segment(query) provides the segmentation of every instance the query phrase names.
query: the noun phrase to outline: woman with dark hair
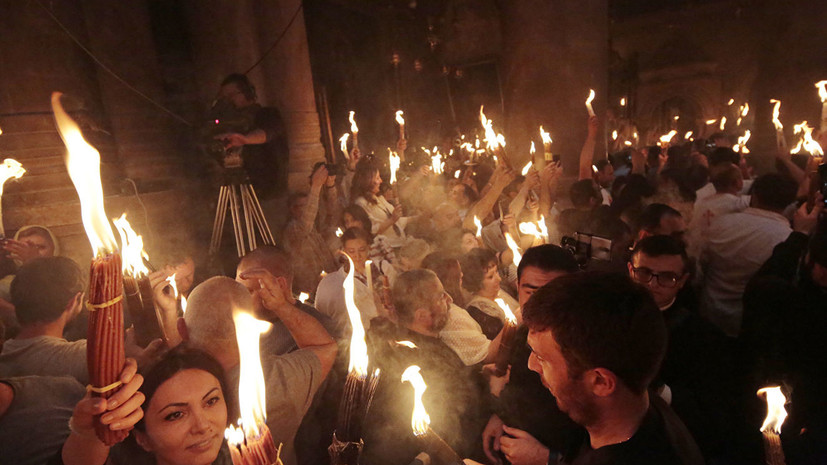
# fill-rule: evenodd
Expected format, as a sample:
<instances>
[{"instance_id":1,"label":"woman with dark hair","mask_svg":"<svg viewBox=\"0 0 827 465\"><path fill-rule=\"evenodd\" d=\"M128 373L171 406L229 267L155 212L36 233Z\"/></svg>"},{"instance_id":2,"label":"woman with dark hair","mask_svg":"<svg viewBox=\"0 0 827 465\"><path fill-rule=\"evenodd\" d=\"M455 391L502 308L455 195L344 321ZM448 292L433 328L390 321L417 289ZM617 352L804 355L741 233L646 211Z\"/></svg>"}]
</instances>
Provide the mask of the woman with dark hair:
<instances>
[{"instance_id":1,"label":"woman with dark hair","mask_svg":"<svg viewBox=\"0 0 827 465\"><path fill-rule=\"evenodd\" d=\"M394 207L380 192L382 181L378 168L368 160L363 160L358 164L352 181L351 194L352 203L364 209L371 221L371 228L370 233L376 235L386 235L389 244L393 247L399 247L405 242L406 236L404 230L409 218L404 217L401 206Z\"/></svg>"},{"instance_id":2,"label":"woman with dark hair","mask_svg":"<svg viewBox=\"0 0 827 465\"><path fill-rule=\"evenodd\" d=\"M372 228L372 222L363 208L357 205L351 204L344 209L342 221L343 229L357 228L367 232L371 239L370 250L367 256L377 264L385 261L390 264L395 263L396 257L393 249L388 243L386 236L382 234L373 235L370 233Z\"/></svg>"},{"instance_id":3,"label":"woman with dark hair","mask_svg":"<svg viewBox=\"0 0 827 465\"><path fill-rule=\"evenodd\" d=\"M100 442L94 447L67 442L63 451L63 462L67 465L95 464L152 465L228 465L232 463L224 439L224 432L229 423L228 405L225 396L228 391L223 370L218 362L205 352L179 345L144 372L144 380L139 390L143 398L144 417L136 423L134 432L123 442L110 449ZM73 423L87 423L73 416ZM141 411L139 404L132 410Z\"/></svg>"},{"instance_id":4,"label":"woman with dark hair","mask_svg":"<svg viewBox=\"0 0 827 465\"><path fill-rule=\"evenodd\" d=\"M519 304L514 298L500 288L501 278L498 271L496 255L488 249L476 248L461 257L460 262L463 274L462 287L473 294L466 304L466 311L478 322L487 338L493 340L502 329L506 320L504 312L494 300L501 297L515 315L519 315Z\"/></svg>"}]
</instances>

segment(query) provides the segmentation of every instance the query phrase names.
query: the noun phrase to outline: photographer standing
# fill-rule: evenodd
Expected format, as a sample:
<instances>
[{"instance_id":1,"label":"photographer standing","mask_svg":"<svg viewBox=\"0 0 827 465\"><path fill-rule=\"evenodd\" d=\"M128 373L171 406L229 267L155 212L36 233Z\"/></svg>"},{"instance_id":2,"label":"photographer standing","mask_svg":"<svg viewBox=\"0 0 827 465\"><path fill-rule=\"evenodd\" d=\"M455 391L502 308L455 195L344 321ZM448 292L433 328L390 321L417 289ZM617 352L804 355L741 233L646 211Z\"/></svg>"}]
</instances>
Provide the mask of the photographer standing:
<instances>
[{"instance_id":1,"label":"photographer standing","mask_svg":"<svg viewBox=\"0 0 827 465\"><path fill-rule=\"evenodd\" d=\"M244 74L231 74L222 81L218 101L210 118L220 125L226 124L228 131L213 137L223 142L226 153L230 154L240 150L243 167L261 202L266 215L274 230L278 230L287 218L275 217L269 213L277 211L284 211L283 205L287 191L287 169L289 154L285 125L279 111L272 107L263 107L258 103L255 88ZM225 163L224 168L232 167ZM277 209L280 204L283 208Z\"/></svg>"}]
</instances>

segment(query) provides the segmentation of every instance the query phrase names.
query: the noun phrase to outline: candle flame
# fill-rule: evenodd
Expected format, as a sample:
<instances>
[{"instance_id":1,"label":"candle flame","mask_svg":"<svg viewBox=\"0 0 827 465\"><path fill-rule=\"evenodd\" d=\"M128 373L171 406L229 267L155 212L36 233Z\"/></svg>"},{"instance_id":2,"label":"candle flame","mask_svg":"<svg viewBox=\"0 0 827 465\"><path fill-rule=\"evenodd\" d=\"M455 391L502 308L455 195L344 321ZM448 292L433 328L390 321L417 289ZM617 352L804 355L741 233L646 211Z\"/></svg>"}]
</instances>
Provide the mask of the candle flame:
<instances>
[{"instance_id":1,"label":"candle flame","mask_svg":"<svg viewBox=\"0 0 827 465\"><path fill-rule=\"evenodd\" d=\"M264 377L261 366L259 346L260 336L271 328L271 324L257 319L250 314L236 309L233 315L240 362L240 370L238 394L240 413L239 429L243 431L243 435L239 435L237 431L229 432L230 445L238 445L242 442L231 442L241 438L259 438L262 433L261 426L265 424L266 418L266 391ZM225 438L229 434L225 432Z\"/></svg>"},{"instance_id":2,"label":"candle flame","mask_svg":"<svg viewBox=\"0 0 827 465\"><path fill-rule=\"evenodd\" d=\"M413 349L416 349L417 347L413 342L406 340L402 340L404 341L395 341L395 344Z\"/></svg>"},{"instance_id":3,"label":"candle flame","mask_svg":"<svg viewBox=\"0 0 827 465\"><path fill-rule=\"evenodd\" d=\"M354 295L355 291L354 284L354 279L355 267L351 258L345 254L349 264L349 270L343 283L343 287L345 296L345 302L352 330L350 349L349 371L354 373L362 379L366 377L368 373L368 364L369 362L365 337L365 330L361 319L361 315L359 310L355 303Z\"/></svg>"},{"instance_id":4,"label":"candle flame","mask_svg":"<svg viewBox=\"0 0 827 465\"><path fill-rule=\"evenodd\" d=\"M530 160L523 168L521 171L521 175L525 177L528 173L532 165L532 163Z\"/></svg>"},{"instance_id":5,"label":"candle flame","mask_svg":"<svg viewBox=\"0 0 827 465\"><path fill-rule=\"evenodd\" d=\"M340 228L342 227L338 227L336 231L335 230L335 235L338 237L342 237L343 235L343 230Z\"/></svg>"},{"instance_id":6,"label":"candle flame","mask_svg":"<svg viewBox=\"0 0 827 465\"><path fill-rule=\"evenodd\" d=\"M179 297L179 292L177 286L176 277L176 273L173 273L173 274L165 279L166 283L167 281L171 287L173 291L173 294L176 299Z\"/></svg>"},{"instance_id":7,"label":"candle flame","mask_svg":"<svg viewBox=\"0 0 827 465\"><path fill-rule=\"evenodd\" d=\"M431 163L434 174L442 174L444 165L445 164L442 160L442 154L436 151L436 154L431 157Z\"/></svg>"},{"instance_id":8,"label":"candle flame","mask_svg":"<svg viewBox=\"0 0 827 465\"><path fill-rule=\"evenodd\" d=\"M533 222L523 222L518 225L519 230L521 234L532 235L538 239L542 239L542 235L540 230L537 224Z\"/></svg>"},{"instance_id":9,"label":"candle flame","mask_svg":"<svg viewBox=\"0 0 827 465\"><path fill-rule=\"evenodd\" d=\"M544 240L545 243L548 243L549 235L545 220L544 215L541 215L540 218L537 223L540 231L540 234Z\"/></svg>"},{"instance_id":10,"label":"candle flame","mask_svg":"<svg viewBox=\"0 0 827 465\"><path fill-rule=\"evenodd\" d=\"M623 96L620 100L620 106L625 106L626 104L626 98L624 97Z\"/></svg>"},{"instance_id":11,"label":"candle flame","mask_svg":"<svg viewBox=\"0 0 827 465\"><path fill-rule=\"evenodd\" d=\"M736 145L733 146L733 150L737 152L745 153L750 153L749 149L746 146L746 144L749 140L751 136L750 130L746 130L744 135L739 137L738 138Z\"/></svg>"},{"instance_id":12,"label":"candle flame","mask_svg":"<svg viewBox=\"0 0 827 465\"><path fill-rule=\"evenodd\" d=\"M789 153L795 154L800 153L802 149L814 156L823 156L823 150L819 143L815 141L812 137L813 128L809 127L807 121L803 121L803 122L794 126L794 134L801 134L797 145Z\"/></svg>"},{"instance_id":13,"label":"candle flame","mask_svg":"<svg viewBox=\"0 0 827 465\"><path fill-rule=\"evenodd\" d=\"M504 234L508 247L512 251L513 257L513 263L515 267L517 267L522 258L519 247L509 232L507 232Z\"/></svg>"},{"instance_id":14,"label":"candle flame","mask_svg":"<svg viewBox=\"0 0 827 465\"><path fill-rule=\"evenodd\" d=\"M411 424L414 435L419 436L426 434L430 423L430 418L422 402L422 398L427 386L421 375L419 366L413 365L405 370L401 377L401 382L408 382L414 387L414 405L412 413L412 419Z\"/></svg>"},{"instance_id":15,"label":"candle flame","mask_svg":"<svg viewBox=\"0 0 827 465\"><path fill-rule=\"evenodd\" d=\"M774 104L772 115L772 122L774 126L777 131L783 130L783 126L779 119L781 102L780 100L772 99L769 102Z\"/></svg>"},{"instance_id":16,"label":"candle flame","mask_svg":"<svg viewBox=\"0 0 827 465\"><path fill-rule=\"evenodd\" d=\"M632 146L633 145L631 141L624 141L624 145L628 147Z\"/></svg>"},{"instance_id":17,"label":"candle flame","mask_svg":"<svg viewBox=\"0 0 827 465\"><path fill-rule=\"evenodd\" d=\"M347 147L347 142L350 135L349 133L344 133L339 140L340 144L340 148L341 150L344 154L346 158L349 158L349 153Z\"/></svg>"},{"instance_id":18,"label":"candle flame","mask_svg":"<svg viewBox=\"0 0 827 465\"><path fill-rule=\"evenodd\" d=\"M822 103L824 103L827 99L827 80L823 80L816 83L815 82L815 87L818 88L819 97L820 97Z\"/></svg>"},{"instance_id":19,"label":"candle flame","mask_svg":"<svg viewBox=\"0 0 827 465\"><path fill-rule=\"evenodd\" d=\"M595 97L595 91L592 89L590 89L590 93L585 102L586 106L591 105Z\"/></svg>"},{"instance_id":20,"label":"candle flame","mask_svg":"<svg viewBox=\"0 0 827 465\"><path fill-rule=\"evenodd\" d=\"M536 153L536 150L534 141L531 141L530 146L530 154L532 155Z\"/></svg>"},{"instance_id":21,"label":"candle flame","mask_svg":"<svg viewBox=\"0 0 827 465\"><path fill-rule=\"evenodd\" d=\"M727 105L730 106L734 103L734 99L732 98L728 101Z\"/></svg>"},{"instance_id":22,"label":"candle flame","mask_svg":"<svg viewBox=\"0 0 827 465\"><path fill-rule=\"evenodd\" d=\"M593 164L592 167L593 172L596 173L598 172L598 170L596 166L596 165Z\"/></svg>"},{"instance_id":23,"label":"candle flame","mask_svg":"<svg viewBox=\"0 0 827 465\"><path fill-rule=\"evenodd\" d=\"M405 121L403 116L403 112L402 110L398 110L395 114L395 119L397 123L401 126L405 124Z\"/></svg>"},{"instance_id":24,"label":"candle flame","mask_svg":"<svg viewBox=\"0 0 827 465\"><path fill-rule=\"evenodd\" d=\"M359 130L355 121L355 111L351 111L349 112L349 116L348 118L351 125L351 131L353 134L357 134Z\"/></svg>"},{"instance_id":25,"label":"candle flame","mask_svg":"<svg viewBox=\"0 0 827 465\"><path fill-rule=\"evenodd\" d=\"M675 130L671 130L670 132L664 135L659 138L660 143L662 146L668 144L673 138L677 133L677 131Z\"/></svg>"},{"instance_id":26,"label":"candle flame","mask_svg":"<svg viewBox=\"0 0 827 465\"><path fill-rule=\"evenodd\" d=\"M784 408L786 399L779 386L763 387L756 392L758 396L764 395L767 403L767 416L760 429L761 432L770 431L780 435L782 425L788 414Z\"/></svg>"},{"instance_id":27,"label":"candle flame","mask_svg":"<svg viewBox=\"0 0 827 465\"><path fill-rule=\"evenodd\" d=\"M461 172L461 170L456 170L454 174L454 178L457 179L459 179Z\"/></svg>"},{"instance_id":28,"label":"candle flame","mask_svg":"<svg viewBox=\"0 0 827 465\"><path fill-rule=\"evenodd\" d=\"M401 159L397 153L392 151L388 148L389 154L389 163L390 175L389 184L395 184L397 181L397 172L401 164Z\"/></svg>"},{"instance_id":29,"label":"candle flame","mask_svg":"<svg viewBox=\"0 0 827 465\"><path fill-rule=\"evenodd\" d=\"M706 125L710 125L714 124L719 120L715 119L709 119L711 120L706 120L705 123Z\"/></svg>"},{"instance_id":30,"label":"candle flame","mask_svg":"<svg viewBox=\"0 0 827 465\"><path fill-rule=\"evenodd\" d=\"M67 115L60 102L61 93L53 92L51 99L52 107L59 132L68 150L66 160L67 170L78 194L81 204L82 222L94 254L98 256L117 251L117 245L104 208L104 200L100 174L100 153L83 139L79 126Z\"/></svg>"},{"instance_id":31,"label":"candle flame","mask_svg":"<svg viewBox=\"0 0 827 465\"><path fill-rule=\"evenodd\" d=\"M725 116L721 118L719 127L721 131L724 131L727 119Z\"/></svg>"},{"instance_id":32,"label":"candle flame","mask_svg":"<svg viewBox=\"0 0 827 465\"><path fill-rule=\"evenodd\" d=\"M126 218L126 213L123 213L119 218L112 220L121 238L122 268L123 273L137 278L148 275L149 271L145 265L143 260L149 258L143 248L143 242L142 237L135 232Z\"/></svg>"},{"instance_id":33,"label":"candle flame","mask_svg":"<svg viewBox=\"0 0 827 465\"><path fill-rule=\"evenodd\" d=\"M7 157L0 166L0 197L3 193L3 187L6 181L12 178L19 179L26 171L18 161Z\"/></svg>"},{"instance_id":34,"label":"candle flame","mask_svg":"<svg viewBox=\"0 0 827 465\"><path fill-rule=\"evenodd\" d=\"M475 215L474 214L473 221L476 227L476 234L475 234L477 238L481 238L482 229L482 225L480 219Z\"/></svg>"},{"instance_id":35,"label":"candle flame","mask_svg":"<svg viewBox=\"0 0 827 465\"><path fill-rule=\"evenodd\" d=\"M297 300L299 300L299 302L304 303L309 299L309 294L305 292L300 292L299 296Z\"/></svg>"},{"instance_id":36,"label":"candle flame","mask_svg":"<svg viewBox=\"0 0 827 465\"><path fill-rule=\"evenodd\" d=\"M617 130L613 130L611 135L612 139L613 140L617 140L618 136L618 134Z\"/></svg>"},{"instance_id":37,"label":"candle flame","mask_svg":"<svg viewBox=\"0 0 827 465\"><path fill-rule=\"evenodd\" d=\"M693 136L693 131L689 131L684 135L684 139L691 139L689 138Z\"/></svg>"},{"instance_id":38,"label":"candle flame","mask_svg":"<svg viewBox=\"0 0 827 465\"><path fill-rule=\"evenodd\" d=\"M485 136L483 140L485 142L488 149L495 150L499 145L505 146L504 137L495 133L493 129L493 121L487 118L484 112L484 106L481 106L479 112L481 125L484 128Z\"/></svg>"},{"instance_id":39,"label":"candle flame","mask_svg":"<svg viewBox=\"0 0 827 465\"><path fill-rule=\"evenodd\" d=\"M544 144L549 145L552 143L552 138L550 137L550 133L545 131L544 130L542 126L540 126L539 129L541 137L542 140Z\"/></svg>"},{"instance_id":40,"label":"candle flame","mask_svg":"<svg viewBox=\"0 0 827 465\"><path fill-rule=\"evenodd\" d=\"M475 148L474 147L471 143L467 142L461 144L460 148L465 150L471 153L473 153L475 152Z\"/></svg>"},{"instance_id":41,"label":"candle flame","mask_svg":"<svg viewBox=\"0 0 827 465\"><path fill-rule=\"evenodd\" d=\"M743 106L740 107L740 113L741 117L745 117L748 115L749 111L749 106L748 102L745 102Z\"/></svg>"},{"instance_id":42,"label":"candle flame","mask_svg":"<svg viewBox=\"0 0 827 465\"><path fill-rule=\"evenodd\" d=\"M506 320L511 323L515 325L518 323L516 317L508 305L504 301L502 298L496 298L495 301L498 305L503 311L505 315Z\"/></svg>"}]
</instances>

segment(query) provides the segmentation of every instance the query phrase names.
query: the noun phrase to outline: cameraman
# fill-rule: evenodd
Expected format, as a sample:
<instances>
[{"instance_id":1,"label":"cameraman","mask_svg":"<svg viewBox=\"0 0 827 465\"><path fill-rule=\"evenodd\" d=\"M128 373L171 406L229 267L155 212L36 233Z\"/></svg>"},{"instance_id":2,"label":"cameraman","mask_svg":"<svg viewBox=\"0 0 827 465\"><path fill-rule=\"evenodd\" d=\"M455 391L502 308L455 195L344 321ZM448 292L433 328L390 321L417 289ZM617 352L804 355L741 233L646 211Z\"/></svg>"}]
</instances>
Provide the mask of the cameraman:
<instances>
[{"instance_id":1,"label":"cameraman","mask_svg":"<svg viewBox=\"0 0 827 465\"><path fill-rule=\"evenodd\" d=\"M218 112L224 111L232 114L248 124L233 126L231 131L213 137L222 141L226 151L243 147L241 154L245 170L263 206L267 204L265 200L284 197L287 189L287 165L289 155L285 125L279 111L275 108L262 106L258 103L255 88L244 74L230 74L221 83L218 103L214 109ZM272 210L264 206L265 210Z\"/></svg>"}]
</instances>

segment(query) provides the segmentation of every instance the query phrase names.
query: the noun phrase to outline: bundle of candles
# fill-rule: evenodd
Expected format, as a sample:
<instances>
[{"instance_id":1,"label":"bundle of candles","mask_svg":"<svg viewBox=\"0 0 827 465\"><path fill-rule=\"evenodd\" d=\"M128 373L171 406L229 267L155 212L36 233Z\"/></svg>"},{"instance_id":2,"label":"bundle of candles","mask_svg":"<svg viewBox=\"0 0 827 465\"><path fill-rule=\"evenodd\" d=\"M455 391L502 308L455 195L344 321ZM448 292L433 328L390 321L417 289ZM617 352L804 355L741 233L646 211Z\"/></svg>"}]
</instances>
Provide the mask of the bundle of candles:
<instances>
[{"instance_id":1,"label":"bundle of candles","mask_svg":"<svg viewBox=\"0 0 827 465\"><path fill-rule=\"evenodd\" d=\"M495 376L504 376L507 371L510 358L514 348L514 339L518 323L516 317L508 305L500 297L494 300L503 311L505 315L506 321L500 336L500 341L495 360Z\"/></svg>"},{"instance_id":2,"label":"bundle of candles","mask_svg":"<svg viewBox=\"0 0 827 465\"><path fill-rule=\"evenodd\" d=\"M124 365L123 286L120 255L104 209L102 186L100 176L100 154L84 140L78 126L66 113L60 103L61 94L56 92L52 94L52 107L59 132L68 149L66 160L67 169L80 198L83 225L94 253L91 265L89 283L89 318L87 340L87 363L91 385L87 388L94 396L108 398L118 391L121 385L119 378ZM128 435L128 431L113 431L101 423L99 415L94 422L96 434L101 441L110 446L122 440Z\"/></svg>"},{"instance_id":3,"label":"bundle of candles","mask_svg":"<svg viewBox=\"0 0 827 465\"><path fill-rule=\"evenodd\" d=\"M781 427L787 415L785 408L786 399L779 386L772 386L759 389L757 393L760 396L765 396L767 404L767 415L760 429L763 436L763 440L765 453L765 461L767 465L785 465L785 457L780 439Z\"/></svg>"},{"instance_id":4,"label":"bundle of candles","mask_svg":"<svg viewBox=\"0 0 827 465\"><path fill-rule=\"evenodd\" d=\"M332 465L356 465L364 444L362 438L362 426L371 404L380 376L379 369L370 371L364 328L362 324L360 312L356 306L354 296L354 264L350 257L346 255L350 267L343 284L346 305L352 329L350 349L349 371L345 383L340 403L336 427L331 444L328 449Z\"/></svg>"},{"instance_id":5,"label":"bundle of candles","mask_svg":"<svg viewBox=\"0 0 827 465\"><path fill-rule=\"evenodd\" d=\"M5 232L2 220L2 198L5 182L12 178L19 179L26 171L19 162L13 159L6 158L0 166L0 238L5 238Z\"/></svg>"},{"instance_id":6,"label":"bundle of candles","mask_svg":"<svg viewBox=\"0 0 827 465\"><path fill-rule=\"evenodd\" d=\"M413 365L404 370L401 378L401 382L408 382L414 387L414 404L412 414L412 429L414 434L420 441L424 450L429 456L433 465L462 465L463 461L455 451L436 433L430 427L430 418L424 406L422 398L427 386L421 374L419 366Z\"/></svg>"},{"instance_id":7,"label":"bundle of candles","mask_svg":"<svg viewBox=\"0 0 827 465\"><path fill-rule=\"evenodd\" d=\"M144 263L144 259L148 257L144 251L142 237L133 230L124 213L120 218L112 220L121 238L123 261L123 284L128 310L134 327L136 340L139 346L145 347L152 341L159 338L166 339L162 319L154 303L151 285L148 276L149 270Z\"/></svg>"},{"instance_id":8,"label":"bundle of candles","mask_svg":"<svg viewBox=\"0 0 827 465\"><path fill-rule=\"evenodd\" d=\"M240 359L240 372L238 393L240 412L238 427L230 425L225 431L233 465L281 465L280 455L281 447L276 447L269 429L266 424L266 388L260 360L259 343L260 335L268 331L271 326L268 322L261 321L243 311L236 311L233 316Z\"/></svg>"}]
</instances>

